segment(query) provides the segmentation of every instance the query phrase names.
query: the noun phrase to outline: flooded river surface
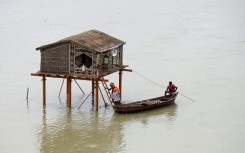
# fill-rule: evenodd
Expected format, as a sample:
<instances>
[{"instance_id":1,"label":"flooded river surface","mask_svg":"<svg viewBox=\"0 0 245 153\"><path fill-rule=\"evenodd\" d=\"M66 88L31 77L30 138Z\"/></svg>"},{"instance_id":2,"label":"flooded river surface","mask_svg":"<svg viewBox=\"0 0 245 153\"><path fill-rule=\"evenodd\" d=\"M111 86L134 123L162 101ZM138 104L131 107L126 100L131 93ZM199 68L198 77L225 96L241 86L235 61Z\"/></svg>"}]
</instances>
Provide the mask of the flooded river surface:
<instances>
[{"instance_id":1,"label":"flooded river surface","mask_svg":"<svg viewBox=\"0 0 245 153\"><path fill-rule=\"evenodd\" d=\"M144 153L243 153L245 149L245 58L245 2L241 0L205 0L201 1L189 0L137 0L133 1L129 0L76 0L72 1L56 0L35 1L31 0L0 0L0 102L1 106L0 117L0 152L7 153L52 153ZM195 103L181 95L177 97L175 105L163 108L135 114L114 114L112 107L105 108L101 96L99 106L100 106L98 114L91 105L91 98L78 111L78 107L86 96L90 93L91 81L78 81L87 95L84 96L73 81L72 88L72 110L66 107L65 89L62 90L61 97L57 99L62 80L47 78L47 106L43 109L42 102L42 83L40 77L33 77L29 74L40 70L40 52L35 50L35 48L90 29L96 29L109 34L126 42L124 49L124 64L129 65L135 72L123 72L123 103L155 97L164 94L164 89L139 76L138 73L158 84L166 86L170 80L179 88L179 92L196 101ZM112 82L118 83L118 73L106 77ZM26 100L26 94L28 86L30 90L28 102Z\"/></svg>"}]
</instances>

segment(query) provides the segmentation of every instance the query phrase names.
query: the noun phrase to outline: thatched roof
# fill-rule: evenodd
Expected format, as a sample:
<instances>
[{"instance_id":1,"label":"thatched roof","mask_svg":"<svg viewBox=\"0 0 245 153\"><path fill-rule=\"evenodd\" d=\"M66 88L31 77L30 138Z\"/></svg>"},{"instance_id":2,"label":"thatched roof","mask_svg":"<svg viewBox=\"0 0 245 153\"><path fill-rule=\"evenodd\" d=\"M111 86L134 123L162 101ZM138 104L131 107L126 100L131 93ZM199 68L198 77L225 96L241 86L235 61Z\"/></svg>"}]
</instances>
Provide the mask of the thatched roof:
<instances>
[{"instance_id":1,"label":"thatched roof","mask_svg":"<svg viewBox=\"0 0 245 153\"><path fill-rule=\"evenodd\" d=\"M79 34L68 37L59 41L36 48L36 50L40 50L51 47L55 45L71 42L72 42L81 46L82 47L88 48L90 50L101 52L103 52L109 49L122 45L126 43L122 41L104 33L96 30L91 30Z\"/></svg>"}]
</instances>

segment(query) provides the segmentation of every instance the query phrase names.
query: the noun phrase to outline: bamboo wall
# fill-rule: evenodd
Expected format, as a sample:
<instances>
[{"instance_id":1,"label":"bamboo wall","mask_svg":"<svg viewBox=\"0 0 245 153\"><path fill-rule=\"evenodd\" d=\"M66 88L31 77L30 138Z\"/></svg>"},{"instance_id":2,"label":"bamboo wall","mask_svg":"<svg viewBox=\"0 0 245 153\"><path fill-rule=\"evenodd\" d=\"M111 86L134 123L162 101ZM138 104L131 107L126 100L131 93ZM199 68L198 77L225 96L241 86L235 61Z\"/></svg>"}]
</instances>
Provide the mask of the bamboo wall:
<instances>
[{"instance_id":1,"label":"bamboo wall","mask_svg":"<svg viewBox=\"0 0 245 153\"><path fill-rule=\"evenodd\" d=\"M51 73L64 74L69 74L69 44L61 44L56 46L41 50L41 64L40 71L43 72Z\"/></svg>"}]
</instances>

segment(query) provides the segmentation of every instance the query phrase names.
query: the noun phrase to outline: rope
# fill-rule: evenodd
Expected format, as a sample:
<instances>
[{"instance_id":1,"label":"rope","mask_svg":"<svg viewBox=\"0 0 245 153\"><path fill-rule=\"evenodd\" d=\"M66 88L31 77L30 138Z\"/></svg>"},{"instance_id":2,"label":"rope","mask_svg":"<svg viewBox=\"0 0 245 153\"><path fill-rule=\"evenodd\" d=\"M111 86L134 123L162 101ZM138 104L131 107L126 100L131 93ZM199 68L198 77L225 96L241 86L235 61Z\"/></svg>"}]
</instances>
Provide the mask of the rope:
<instances>
[{"instance_id":1,"label":"rope","mask_svg":"<svg viewBox=\"0 0 245 153\"><path fill-rule=\"evenodd\" d=\"M168 89L166 87L159 84L147 78L139 73L133 69L132 70L132 71L146 80L150 82L151 82L151 83L163 88ZM193 102L198 102L196 101L191 98L190 98L179 92L178 91L179 94Z\"/></svg>"},{"instance_id":2,"label":"rope","mask_svg":"<svg viewBox=\"0 0 245 153\"><path fill-rule=\"evenodd\" d=\"M179 94L192 101L193 102L198 102L190 98L179 92Z\"/></svg>"},{"instance_id":3,"label":"rope","mask_svg":"<svg viewBox=\"0 0 245 153\"><path fill-rule=\"evenodd\" d=\"M158 85L156 86L162 87L166 89L166 87L159 84L155 82L154 82L151 80L145 77L134 70L132 71L135 72L135 73L143 78L148 81L152 83L153 84Z\"/></svg>"}]
</instances>

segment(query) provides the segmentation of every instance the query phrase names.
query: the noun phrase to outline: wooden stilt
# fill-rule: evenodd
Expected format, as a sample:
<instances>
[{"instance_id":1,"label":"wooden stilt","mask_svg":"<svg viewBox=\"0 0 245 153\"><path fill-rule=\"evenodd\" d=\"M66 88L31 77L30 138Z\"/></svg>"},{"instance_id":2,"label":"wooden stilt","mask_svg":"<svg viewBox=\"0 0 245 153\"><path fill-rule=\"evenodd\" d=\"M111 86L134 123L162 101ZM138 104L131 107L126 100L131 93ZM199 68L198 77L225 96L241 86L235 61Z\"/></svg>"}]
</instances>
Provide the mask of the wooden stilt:
<instances>
[{"instance_id":1,"label":"wooden stilt","mask_svg":"<svg viewBox=\"0 0 245 153\"><path fill-rule=\"evenodd\" d=\"M120 96L120 100L122 96L122 73L123 75L122 70L119 70L119 82Z\"/></svg>"},{"instance_id":2,"label":"wooden stilt","mask_svg":"<svg viewBox=\"0 0 245 153\"><path fill-rule=\"evenodd\" d=\"M92 79L92 105L94 105L94 87L95 89L94 83L94 79Z\"/></svg>"},{"instance_id":3,"label":"wooden stilt","mask_svg":"<svg viewBox=\"0 0 245 153\"><path fill-rule=\"evenodd\" d=\"M72 86L71 85L71 79L69 76L67 79L67 105L70 109L71 107L71 101L72 97L71 99L72 96L71 91Z\"/></svg>"},{"instance_id":4,"label":"wooden stilt","mask_svg":"<svg viewBox=\"0 0 245 153\"><path fill-rule=\"evenodd\" d=\"M46 79L44 75L42 80L43 82L43 106L46 106Z\"/></svg>"},{"instance_id":5,"label":"wooden stilt","mask_svg":"<svg viewBox=\"0 0 245 153\"><path fill-rule=\"evenodd\" d=\"M68 89L69 84L68 86L69 82L68 84L68 77L67 79L67 83L66 86L67 84L66 89L66 95L68 95L69 88ZM68 101L68 96L67 97L67 103Z\"/></svg>"},{"instance_id":6,"label":"wooden stilt","mask_svg":"<svg viewBox=\"0 0 245 153\"><path fill-rule=\"evenodd\" d=\"M69 86L70 90L69 93L70 91L69 98L69 108L71 108L72 104L72 81L70 77L70 88Z\"/></svg>"},{"instance_id":7,"label":"wooden stilt","mask_svg":"<svg viewBox=\"0 0 245 153\"><path fill-rule=\"evenodd\" d=\"M66 103L68 107L68 96L69 87L68 83L69 85L68 81L68 77L66 80Z\"/></svg>"},{"instance_id":8,"label":"wooden stilt","mask_svg":"<svg viewBox=\"0 0 245 153\"><path fill-rule=\"evenodd\" d=\"M98 107L99 99L98 86L99 88L98 79L96 79L96 111L98 111Z\"/></svg>"}]
</instances>

